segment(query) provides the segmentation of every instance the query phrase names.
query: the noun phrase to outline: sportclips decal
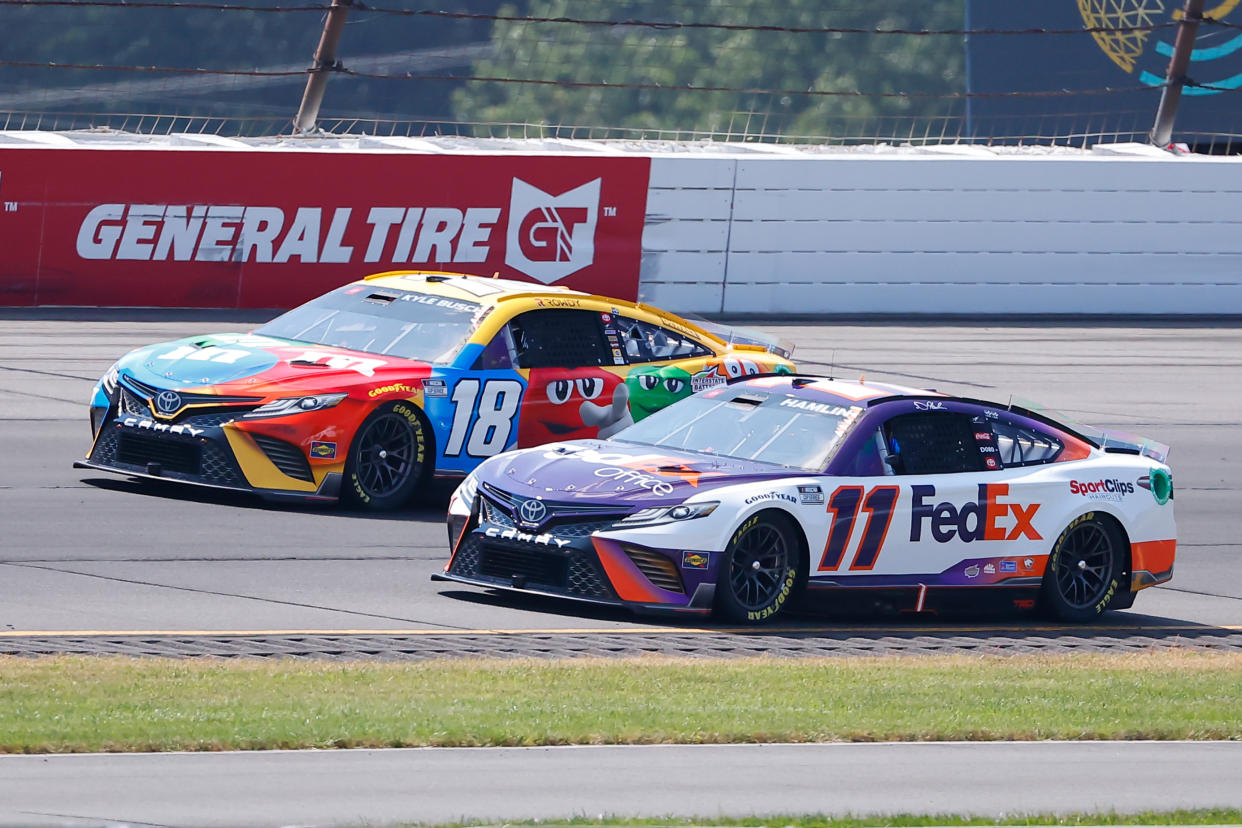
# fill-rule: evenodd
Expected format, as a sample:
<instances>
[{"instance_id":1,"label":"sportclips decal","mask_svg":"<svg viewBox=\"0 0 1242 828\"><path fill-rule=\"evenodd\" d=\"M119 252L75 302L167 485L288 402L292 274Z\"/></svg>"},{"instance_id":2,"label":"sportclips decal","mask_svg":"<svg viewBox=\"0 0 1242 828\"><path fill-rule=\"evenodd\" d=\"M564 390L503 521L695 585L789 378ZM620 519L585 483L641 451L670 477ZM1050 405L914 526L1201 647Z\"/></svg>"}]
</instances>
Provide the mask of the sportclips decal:
<instances>
[{"instance_id":1,"label":"sportclips decal","mask_svg":"<svg viewBox=\"0 0 1242 828\"><path fill-rule=\"evenodd\" d=\"M636 299L650 162L643 158L530 157L190 150L14 149L0 149L0 179L5 208L0 213L0 241L7 255L0 265L0 304L159 305L197 307L289 307L368 273L405 268L449 270L527 280Z\"/></svg>"}]
</instances>

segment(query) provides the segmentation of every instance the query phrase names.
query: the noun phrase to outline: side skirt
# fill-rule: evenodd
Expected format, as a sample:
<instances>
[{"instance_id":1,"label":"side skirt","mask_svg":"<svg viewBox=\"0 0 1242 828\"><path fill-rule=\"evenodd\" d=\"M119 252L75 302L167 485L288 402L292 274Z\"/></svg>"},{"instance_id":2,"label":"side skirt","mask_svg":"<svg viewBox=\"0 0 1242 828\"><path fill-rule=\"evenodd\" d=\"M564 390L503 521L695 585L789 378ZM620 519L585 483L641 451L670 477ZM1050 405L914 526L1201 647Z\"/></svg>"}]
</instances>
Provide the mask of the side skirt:
<instances>
[{"instance_id":1,"label":"side skirt","mask_svg":"<svg viewBox=\"0 0 1242 828\"><path fill-rule=\"evenodd\" d=\"M904 587L850 587L811 583L807 585L803 609L814 612L868 613L914 615L967 612L971 613L1033 611L1036 607L1040 590L1038 585L994 586L930 586L917 584Z\"/></svg>"}]
</instances>

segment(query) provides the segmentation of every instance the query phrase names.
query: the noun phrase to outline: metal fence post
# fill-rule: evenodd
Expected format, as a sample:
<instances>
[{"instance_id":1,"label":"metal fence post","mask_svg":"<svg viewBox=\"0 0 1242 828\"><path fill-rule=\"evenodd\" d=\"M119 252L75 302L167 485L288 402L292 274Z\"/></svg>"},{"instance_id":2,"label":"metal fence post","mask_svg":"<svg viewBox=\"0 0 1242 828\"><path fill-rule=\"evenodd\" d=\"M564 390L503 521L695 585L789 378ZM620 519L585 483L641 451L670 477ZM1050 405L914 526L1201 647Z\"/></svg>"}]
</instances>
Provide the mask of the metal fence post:
<instances>
[{"instance_id":1,"label":"metal fence post","mask_svg":"<svg viewBox=\"0 0 1242 828\"><path fill-rule=\"evenodd\" d=\"M1186 0L1182 18L1177 33L1154 125L1150 135L1151 144L1164 148L1171 143L1176 112L1186 79L1186 74L1202 16L1204 0Z\"/></svg>"},{"instance_id":2,"label":"metal fence post","mask_svg":"<svg viewBox=\"0 0 1242 828\"><path fill-rule=\"evenodd\" d=\"M340 67L335 56L346 20L348 10L354 0L332 0L325 22L321 38L313 58L313 62L300 106L293 123L294 134L306 134L314 131L319 109L323 99L329 73Z\"/></svg>"}]
</instances>

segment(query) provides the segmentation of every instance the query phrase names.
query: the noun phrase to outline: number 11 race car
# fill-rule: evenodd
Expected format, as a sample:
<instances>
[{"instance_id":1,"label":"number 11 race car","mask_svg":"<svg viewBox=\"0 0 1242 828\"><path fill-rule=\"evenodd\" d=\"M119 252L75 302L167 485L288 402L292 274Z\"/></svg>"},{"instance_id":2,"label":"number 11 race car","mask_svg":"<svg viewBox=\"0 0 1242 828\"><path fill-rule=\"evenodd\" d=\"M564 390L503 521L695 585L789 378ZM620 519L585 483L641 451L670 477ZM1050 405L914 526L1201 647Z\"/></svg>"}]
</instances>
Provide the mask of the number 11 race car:
<instances>
[{"instance_id":1,"label":"number 11 race car","mask_svg":"<svg viewBox=\"0 0 1242 828\"><path fill-rule=\"evenodd\" d=\"M558 443L493 457L475 470L454 493L447 513L451 557L439 579L649 610L716 612L733 623L770 621L797 598L824 608L879 607L898 612L930 612L953 607L1035 610L1076 623L1131 605L1139 590L1171 579L1176 545L1172 479L1165 446L1056 419L1031 410L881 384L850 383L805 376L750 376L696 394L625 429L610 439Z\"/></svg>"},{"instance_id":2,"label":"number 11 race car","mask_svg":"<svg viewBox=\"0 0 1242 828\"><path fill-rule=\"evenodd\" d=\"M740 375L792 370L790 347L741 330L708 329L645 305L594 296L560 287L444 273L397 272L381 274L344 286L276 318L253 332L197 336L138 349L119 360L96 385L89 405L94 440L82 467L211 487L255 492L266 497L334 501L340 496L365 509L399 507L427 477L463 477L483 459L508 449L571 438L605 437L694 392Z\"/></svg>"}]
</instances>

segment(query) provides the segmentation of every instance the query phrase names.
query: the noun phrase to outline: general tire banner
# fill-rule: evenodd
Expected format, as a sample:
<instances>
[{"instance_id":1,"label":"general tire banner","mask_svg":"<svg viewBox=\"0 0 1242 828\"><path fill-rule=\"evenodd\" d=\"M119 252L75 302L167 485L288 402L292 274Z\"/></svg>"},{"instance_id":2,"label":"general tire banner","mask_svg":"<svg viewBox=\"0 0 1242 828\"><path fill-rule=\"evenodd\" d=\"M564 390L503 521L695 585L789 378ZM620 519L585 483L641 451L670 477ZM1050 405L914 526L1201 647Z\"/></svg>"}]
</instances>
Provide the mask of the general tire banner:
<instances>
[{"instance_id":1,"label":"general tire banner","mask_svg":"<svg viewBox=\"0 0 1242 828\"><path fill-rule=\"evenodd\" d=\"M636 299L650 159L496 155L481 156L255 150L40 148L2 148L0 156L0 304L228 308L287 308L369 273L405 269L444 270L554 284L625 299Z\"/></svg>"}]
</instances>

